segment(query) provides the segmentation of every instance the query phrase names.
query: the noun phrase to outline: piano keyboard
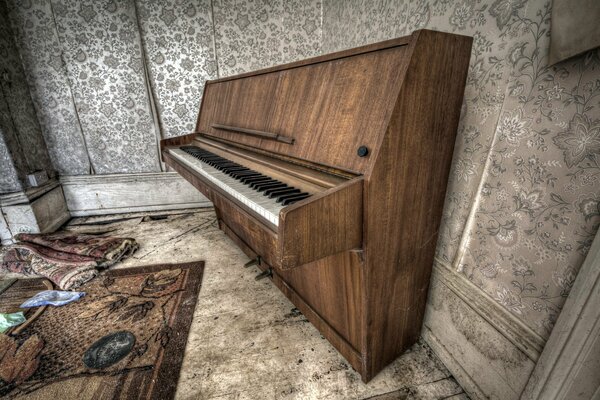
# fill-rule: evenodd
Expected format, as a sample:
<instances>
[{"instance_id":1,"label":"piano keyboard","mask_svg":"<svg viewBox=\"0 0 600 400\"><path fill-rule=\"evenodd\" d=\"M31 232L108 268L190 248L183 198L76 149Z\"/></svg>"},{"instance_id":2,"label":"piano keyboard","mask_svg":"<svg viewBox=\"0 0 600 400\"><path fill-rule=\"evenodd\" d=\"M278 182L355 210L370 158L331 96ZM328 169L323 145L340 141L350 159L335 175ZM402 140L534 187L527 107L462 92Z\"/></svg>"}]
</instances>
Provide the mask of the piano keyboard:
<instances>
[{"instance_id":1,"label":"piano keyboard","mask_svg":"<svg viewBox=\"0 0 600 400\"><path fill-rule=\"evenodd\" d=\"M182 146L178 149L170 149L169 153L215 184L233 197L278 227L279 212L283 207L301 200L311 195L270 177L236 163L196 146Z\"/></svg>"}]
</instances>

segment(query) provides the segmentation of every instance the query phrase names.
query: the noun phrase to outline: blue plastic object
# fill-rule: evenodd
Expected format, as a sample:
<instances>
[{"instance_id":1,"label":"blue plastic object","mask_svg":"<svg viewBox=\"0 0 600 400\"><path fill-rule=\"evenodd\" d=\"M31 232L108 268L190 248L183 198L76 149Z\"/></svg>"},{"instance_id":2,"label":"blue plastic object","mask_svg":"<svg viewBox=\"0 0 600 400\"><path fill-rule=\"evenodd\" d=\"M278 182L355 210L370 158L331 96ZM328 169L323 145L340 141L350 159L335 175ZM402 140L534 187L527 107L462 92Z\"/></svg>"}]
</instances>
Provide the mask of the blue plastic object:
<instances>
[{"instance_id":1,"label":"blue plastic object","mask_svg":"<svg viewBox=\"0 0 600 400\"><path fill-rule=\"evenodd\" d=\"M23 303L20 307L25 308L37 307L47 305L57 306L61 306L77 300L82 297L85 296L85 292L58 291L56 290L47 290L38 293L34 296Z\"/></svg>"}]
</instances>

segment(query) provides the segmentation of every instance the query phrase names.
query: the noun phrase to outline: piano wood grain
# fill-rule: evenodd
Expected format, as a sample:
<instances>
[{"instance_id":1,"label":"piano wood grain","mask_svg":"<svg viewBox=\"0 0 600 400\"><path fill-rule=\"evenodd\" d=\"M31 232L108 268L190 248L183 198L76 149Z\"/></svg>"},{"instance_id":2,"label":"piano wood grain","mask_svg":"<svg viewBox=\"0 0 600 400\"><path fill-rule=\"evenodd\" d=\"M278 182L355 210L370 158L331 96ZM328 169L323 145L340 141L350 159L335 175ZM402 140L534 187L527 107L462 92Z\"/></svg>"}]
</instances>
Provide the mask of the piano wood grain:
<instances>
[{"instance_id":1,"label":"piano wood grain","mask_svg":"<svg viewBox=\"0 0 600 400\"><path fill-rule=\"evenodd\" d=\"M363 345L364 362L363 379L367 381L419 338L424 313L431 272L456 134L470 55L471 38L423 30L414 34L404 80L376 161L365 178L365 245L366 251L365 282L365 335Z\"/></svg>"},{"instance_id":2,"label":"piano wood grain","mask_svg":"<svg viewBox=\"0 0 600 400\"><path fill-rule=\"evenodd\" d=\"M311 196L279 211L278 227L271 226L168 157L168 146L190 143L197 139L189 135L178 141L170 139L161 143L165 160L197 187L215 204L222 229L248 254L259 256L265 261L260 268L273 268L273 281L341 353L367 382L417 340L421 329L431 271L470 56L472 38L452 34L422 30L410 36L206 83L196 129L203 139L220 142L222 158L239 157L244 152L246 159L277 171L283 181L308 181L321 189L310 192ZM294 139L293 145L215 129L210 126L215 123L281 134ZM367 154L357 152L359 146L367 146Z\"/></svg>"},{"instance_id":3,"label":"piano wood grain","mask_svg":"<svg viewBox=\"0 0 600 400\"><path fill-rule=\"evenodd\" d=\"M362 248L362 216L363 204L362 200L363 178L356 178L339 186L317 194L283 209L280 215L280 225L278 241L281 257L280 265L282 269L288 269L300 266L327 256L349 250Z\"/></svg>"}]
</instances>

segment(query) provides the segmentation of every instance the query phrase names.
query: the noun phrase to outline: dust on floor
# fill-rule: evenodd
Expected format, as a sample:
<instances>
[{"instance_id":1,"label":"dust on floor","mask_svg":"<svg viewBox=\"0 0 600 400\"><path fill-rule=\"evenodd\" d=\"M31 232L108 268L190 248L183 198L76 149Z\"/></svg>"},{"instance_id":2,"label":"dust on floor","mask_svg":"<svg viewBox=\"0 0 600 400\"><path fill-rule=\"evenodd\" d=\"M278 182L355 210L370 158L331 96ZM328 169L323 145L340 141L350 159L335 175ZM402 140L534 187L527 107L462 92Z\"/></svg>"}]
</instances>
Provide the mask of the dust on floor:
<instances>
[{"instance_id":1,"label":"dust on floor","mask_svg":"<svg viewBox=\"0 0 600 400\"><path fill-rule=\"evenodd\" d=\"M169 262L204 260L206 264L203 281L190 332L176 397L180 399L392 399L443 399L462 400L468 397L425 343L420 341L367 384L363 383L358 375L341 356L269 280L255 281L256 268L242 268L249 259L218 228L213 209L200 209L156 214L134 214L72 219L66 228L80 232L109 232L113 235L134 237L141 246L134 256L114 268L123 268Z\"/></svg>"}]
</instances>

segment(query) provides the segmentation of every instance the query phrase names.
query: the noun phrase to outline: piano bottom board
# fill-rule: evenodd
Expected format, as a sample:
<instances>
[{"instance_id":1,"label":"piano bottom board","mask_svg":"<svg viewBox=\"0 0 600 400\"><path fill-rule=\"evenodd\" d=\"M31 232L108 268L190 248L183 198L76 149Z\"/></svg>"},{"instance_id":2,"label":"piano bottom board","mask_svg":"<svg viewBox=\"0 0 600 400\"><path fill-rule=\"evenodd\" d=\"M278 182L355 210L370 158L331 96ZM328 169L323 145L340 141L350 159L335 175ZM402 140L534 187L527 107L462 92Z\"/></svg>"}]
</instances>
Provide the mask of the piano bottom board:
<instances>
[{"instance_id":1,"label":"piano bottom board","mask_svg":"<svg viewBox=\"0 0 600 400\"><path fill-rule=\"evenodd\" d=\"M366 383L363 361L361 353L354 348L346 339L313 309L300 295L295 289L285 282L275 269L273 269L272 281L280 290L302 313L317 329L340 353L361 376ZM258 256L235 232L231 230L225 222L219 217L219 227L249 258L254 259ZM257 267L263 271L271 267L267 264L263 262ZM221 215L217 209L217 216Z\"/></svg>"}]
</instances>

